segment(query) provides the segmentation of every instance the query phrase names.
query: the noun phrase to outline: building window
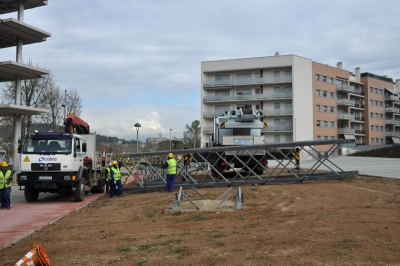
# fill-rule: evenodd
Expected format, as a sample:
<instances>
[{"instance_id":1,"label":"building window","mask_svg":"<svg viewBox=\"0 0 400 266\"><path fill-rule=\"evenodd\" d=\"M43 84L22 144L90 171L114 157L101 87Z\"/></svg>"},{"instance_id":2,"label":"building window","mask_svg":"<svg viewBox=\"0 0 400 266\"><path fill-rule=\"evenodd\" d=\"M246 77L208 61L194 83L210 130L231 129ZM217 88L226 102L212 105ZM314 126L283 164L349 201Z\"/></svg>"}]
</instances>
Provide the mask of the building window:
<instances>
[{"instance_id":1,"label":"building window","mask_svg":"<svg viewBox=\"0 0 400 266\"><path fill-rule=\"evenodd\" d=\"M324 121L324 127L327 127L328 123L327 121Z\"/></svg>"},{"instance_id":2,"label":"building window","mask_svg":"<svg viewBox=\"0 0 400 266\"><path fill-rule=\"evenodd\" d=\"M335 128L335 123L333 122L331 122L331 127L334 128Z\"/></svg>"},{"instance_id":3,"label":"building window","mask_svg":"<svg viewBox=\"0 0 400 266\"><path fill-rule=\"evenodd\" d=\"M286 78L287 77L292 76L292 71L290 70L286 70L285 73Z\"/></svg>"},{"instance_id":4,"label":"building window","mask_svg":"<svg viewBox=\"0 0 400 266\"><path fill-rule=\"evenodd\" d=\"M257 94L261 94L261 89L260 88L256 88L255 91L256 96Z\"/></svg>"},{"instance_id":5,"label":"building window","mask_svg":"<svg viewBox=\"0 0 400 266\"><path fill-rule=\"evenodd\" d=\"M333 84L333 78L329 78L329 83Z\"/></svg>"},{"instance_id":6,"label":"building window","mask_svg":"<svg viewBox=\"0 0 400 266\"><path fill-rule=\"evenodd\" d=\"M285 109L292 109L292 104L290 101L289 103L285 103Z\"/></svg>"},{"instance_id":7,"label":"building window","mask_svg":"<svg viewBox=\"0 0 400 266\"><path fill-rule=\"evenodd\" d=\"M321 136L318 135L317 138L317 140L321 140Z\"/></svg>"},{"instance_id":8,"label":"building window","mask_svg":"<svg viewBox=\"0 0 400 266\"><path fill-rule=\"evenodd\" d=\"M237 90L236 93L238 95L251 95L252 93L251 89L239 89L241 90Z\"/></svg>"},{"instance_id":9,"label":"building window","mask_svg":"<svg viewBox=\"0 0 400 266\"><path fill-rule=\"evenodd\" d=\"M319 81L320 77L320 75L318 74L316 74L316 80Z\"/></svg>"},{"instance_id":10,"label":"building window","mask_svg":"<svg viewBox=\"0 0 400 266\"><path fill-rule=\"evenodd\" d=\"M280 135L274 135L274 143L280 143Z\"/></svg>"},{"instance_id":11,"label":"building window","mask_svg":"<svg viewBox=\"0 0 400 266\"><path fill-rule=\"evenodd\" d=\"M327 77L326 76L322 76L322 81L325 82L327 81Z\"/></svg>"},{"instance_id":12,"label":"building window","mask_svg":"<svg viewBox=\"0 0 400 266\"><path fill-rule=\"evenodd\" d=\"M274 77L280 77L280 71L274 71Z\"/></svg>"},{"instance_id":13,"label":"building window","mask_svg":"<svg viewBox=\"0 0 400 266\"><path fill-rule=\"evenodd\" d=\"M242 74L236 74L236 79L247 79L251 78L251 73L246 73Z\"/></svg>"},{"instance_id":14,"label":"building window","mask_svg":"<svg viewBox=\"0 0 400 266\"><path fill-rule=\"evenodd\" d=\"M215 81L217 81L230 80L230 75L228 74L226 75L216 75L215 77Z\"/></svg>"},{"instance_id":15,"label":"building window","mask_svg":"<svg viewBox=\"0 0 400 266\"><path fill-rule=\"evenodd\" d=\"M328 93L330 94L330 98L334 98L334 93L332 92Z\"/></svg>"},{"instance_id":16,"label":"building window","mask_svg":"<svg viewBox=\"0 0 400 266\"><path fill-rule=\"evenodd\" d=\"M255 73L255 78L260 78L260 73L258 72Z\"/></svg>"},{"instance_id":17,"label":"building window","mask_svg":"<svg viewBox=\"0 0 400 266\"><path fill-rule=\"evenodd\" d=\"M321 91L318 89L316 89L316 95L319 96L320 96Z\"/></svg>"},{"instance_id":18,"label":"building window","mask_svg":"<svg viewBox=\"0 0 400 266\"><path fill-rule=\"evenodd\" d=\"M292 91L292 87L285 87L284 90L285 93L291 93Z\"/></svg>"},{"instance_id":19,"label":"building window","mask_svg":"<svg viewBox=\"0 0 400 266\"><path fill-rule=\"evenodd\" d=\"M280 103L274 103L274 108L275 110L280 109Z\"/></svg>"},{"instance_id":20,"label":"building window","mask_svg":"<svg viewBox=\"0 0 400 266\"><path fill-rule=\"evenodd\" d=\"M317 120L317 125L319 128L320 124L320 120Z\"/></svg>"},{"instance_id":21,"label":"building window","mask_svg":"<svg viewBox=\"0 0 400 266\"><path fill-rule=\"evenodd\" d=\"M323 91L322 93L323 97L327 97L327 91Z\"/></svg>"},{"instance_id":22,"label":"building window","mask_svg":"<svg viewBox=\"0 0 400 266\"><path fill-rule=\"evenodd\" d=\"M334 113L334 107L330 107L330 112L333 113Z\"/></svg>"},{"instance_id":23,"label":"building window","mask_svg":"<svg viewBox=\"0 0 400 266\"><path fill-rule=\"evenodd\" d=\"M323 106L323 111L326 112L327 112L327 106Z\"/></svg>"}]
</instances>

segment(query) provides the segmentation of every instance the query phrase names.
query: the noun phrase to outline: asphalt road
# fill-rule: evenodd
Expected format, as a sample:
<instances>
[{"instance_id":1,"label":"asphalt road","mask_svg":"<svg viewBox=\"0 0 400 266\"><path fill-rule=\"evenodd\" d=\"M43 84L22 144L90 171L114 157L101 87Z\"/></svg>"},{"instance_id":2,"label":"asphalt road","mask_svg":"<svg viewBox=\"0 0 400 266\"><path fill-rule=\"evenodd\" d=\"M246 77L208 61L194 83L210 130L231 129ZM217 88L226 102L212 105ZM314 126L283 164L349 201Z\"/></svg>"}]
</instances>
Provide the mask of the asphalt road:
<instances>
[{"instance_id":1,"label":"asphalt road","mask_svg":"<svg viewBox=\"0 0 400 266\"><path fill-rule=\"evenodd\" d=\"M358 171L360 175L372 176L389 178L393 178L400 179L400 159L385 158L365 157L341 156L336 157L331 157L322 164L318 169L321 170L327 170L330 168L336 171L340 169L344 171ZM310 168L318 161L310 161L306 162L301 162L300 167L306 168Z\"/></svg>"},{"instance_id":2,"label":"asphalt road","mask_svg":"<svg viewBox=\"0 0 400 266\"><path fill-rule=\"evenodd\" d=\"M11 202L11 206L14 206L18 204L25 203L26 203L23 187L21 191L19 186L15 184L12 185L10 198ZM38 201L41 201L45 199L48 199L57 200L57 199L61 201L70 200L71 202L75 201L73 199L73 195L66 195L51 193L40 193L39 196ZM121 171L123 173L128 173L128 170L122 166ZM86 194L88 194L89 190L90 189L86 189Z\"/></svg>"}]
</instances>

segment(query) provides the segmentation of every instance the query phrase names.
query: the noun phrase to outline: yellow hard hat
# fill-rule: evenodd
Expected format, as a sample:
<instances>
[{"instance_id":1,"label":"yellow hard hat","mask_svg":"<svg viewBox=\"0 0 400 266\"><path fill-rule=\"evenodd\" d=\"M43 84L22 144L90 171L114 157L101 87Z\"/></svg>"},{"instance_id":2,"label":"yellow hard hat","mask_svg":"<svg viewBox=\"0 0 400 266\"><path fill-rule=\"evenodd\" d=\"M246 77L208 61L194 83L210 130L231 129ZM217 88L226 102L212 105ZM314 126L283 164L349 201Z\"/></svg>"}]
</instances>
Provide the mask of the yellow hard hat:
<instances>
[{"instance_id":1,"label":"yellow hard hat","mask_svg":"<svg viewBox=\"0 0 400 266\"><path fill-rule=\"evenodd\" d=\"M8 165L6 161L2 161L0 164L1 167L8 167Z\"/></svg>"},{"instance_id":2,"label":"yellow hard hat","mask_svg":"<svg viewBox=\"0 0 400 266\"><path fill-rule=\"evenodd\" d=\"M112 164L113 165L118 165L117 161L113 161Z\"/></svg>"},{"instance_id":3,"label":"yellow hard hat","mask_svg":"<svg viewBox=\"0 0 400 266\"><path fill-rule=\"evenodd\" d=\"M168 158L170 159L174 157L172 153L168 153Z\"/></svg>"}]
</instances>

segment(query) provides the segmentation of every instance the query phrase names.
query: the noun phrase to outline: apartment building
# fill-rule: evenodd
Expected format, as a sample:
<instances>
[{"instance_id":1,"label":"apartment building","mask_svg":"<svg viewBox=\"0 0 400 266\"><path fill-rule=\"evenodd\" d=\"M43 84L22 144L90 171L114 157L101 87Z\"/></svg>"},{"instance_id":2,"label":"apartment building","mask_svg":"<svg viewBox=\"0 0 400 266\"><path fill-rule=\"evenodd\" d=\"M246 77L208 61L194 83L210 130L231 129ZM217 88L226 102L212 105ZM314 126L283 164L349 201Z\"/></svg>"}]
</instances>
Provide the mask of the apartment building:
<instances>
[{"instance_id":1,"label":"apartment building","mask_svg":"<svg viewBox=\"0 0 400 266\"><path fill-rule=\"evenodd\" d=\"M213 131L213 117L223 114L225 110L233 110L241 108L258 110L264 112L263 122L267 123L268 127L262 131L265 143L282 143L295 141L337 139L335 138L355 139L357 144L378 145L396 143L400 143L400 79L394 84L392 79L368 73L361 73L361 68L356 68L354 73L344 69L341 61L334 66L318 63L306 58L295 55L281 55L277 52L274 56L201 62L202 106L201 104L202 147L208 147L209 133Z\"/></svg>"}]
</instances>

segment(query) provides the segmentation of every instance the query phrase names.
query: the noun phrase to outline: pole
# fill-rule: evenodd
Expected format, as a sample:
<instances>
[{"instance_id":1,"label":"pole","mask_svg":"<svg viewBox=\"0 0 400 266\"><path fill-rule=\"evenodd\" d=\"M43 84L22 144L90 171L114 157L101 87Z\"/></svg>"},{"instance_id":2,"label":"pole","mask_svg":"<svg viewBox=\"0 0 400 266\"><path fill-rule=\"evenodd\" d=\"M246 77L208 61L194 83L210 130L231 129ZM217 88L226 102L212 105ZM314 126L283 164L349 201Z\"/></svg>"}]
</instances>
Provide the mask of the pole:
<instances>
[{"instance_id":1,"label":"pole","mask_svg":"<svg viewBox=\"0 0 400 266\"><path fill-rule=\"evenodd\" d=\"M138 138L138 131L140 130L137 130L137 153L139 153L139 149Z\"/></svg>"},{"instance_id":2,"label":"pole","mask_svg":"<svg viewBox=\"0 0 400 266\"><path fill-rule=\"evenodd\" d=\"M171 137L171 133L172 129L170 129L170 150L172 150L172 146Z\"/></svg>"},{"instance_id":3,"label":"pole","mask_svg":"<svg viewBox=\"0 0 400 266\"><path fill-rule=\"evenodd\" d=\"M67 101L67 91L65 88L64 106L64 121L67 117L67 107L66 109Z\"/></svg>"}]
</instances>

